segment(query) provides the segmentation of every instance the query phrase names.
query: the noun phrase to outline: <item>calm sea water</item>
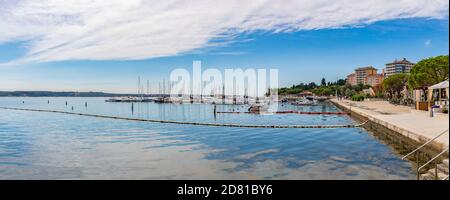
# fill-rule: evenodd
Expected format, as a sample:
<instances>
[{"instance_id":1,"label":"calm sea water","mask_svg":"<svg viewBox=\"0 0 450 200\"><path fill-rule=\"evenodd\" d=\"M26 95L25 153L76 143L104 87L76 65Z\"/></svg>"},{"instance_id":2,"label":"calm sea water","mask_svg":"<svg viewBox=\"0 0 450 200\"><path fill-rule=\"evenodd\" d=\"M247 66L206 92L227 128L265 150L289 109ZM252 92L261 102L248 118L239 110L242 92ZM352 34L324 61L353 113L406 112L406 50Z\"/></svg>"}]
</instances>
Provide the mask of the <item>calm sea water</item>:
<instances>
[{"instance_id":1,"label":"calm sea water","mask_svg":"<svg viewBox=\"0 0 450 200\"><path fill-rule=\"evenodd\" d=\"M49 113L4 110L0 109L0 179L414 179L415 175L410 162L401 160L399 155L389 146L361 128L329 129L261 129L212 127L138 122ZM347 116L301 115L292 114L282 115L219 114L214 118L212 105L185 104L181 105L142 103L134 103L132 112L130 103L106 103L104 98L6 98L0 98L0 106L71 111L72 105L77 112L140 118L223 123L303 125L304 124L348 124L357 123ZM340 111L329 103L323 103L317 106L294 106L285 104L280 105L280 110L322 111ZM218 111L246 111L246 106L217 106Z\"/></svg>"}]
</instances>

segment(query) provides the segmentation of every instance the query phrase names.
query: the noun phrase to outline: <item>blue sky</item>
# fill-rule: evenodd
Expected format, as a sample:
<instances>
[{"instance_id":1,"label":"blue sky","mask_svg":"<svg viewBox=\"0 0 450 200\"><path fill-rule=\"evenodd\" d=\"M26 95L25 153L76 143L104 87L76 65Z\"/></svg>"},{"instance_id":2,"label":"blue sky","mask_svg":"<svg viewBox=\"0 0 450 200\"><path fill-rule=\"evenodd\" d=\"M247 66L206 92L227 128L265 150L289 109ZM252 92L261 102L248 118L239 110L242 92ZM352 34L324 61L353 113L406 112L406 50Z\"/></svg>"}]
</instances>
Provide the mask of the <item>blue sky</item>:
<instances>
[{"instance_id":1,"label":"blue sky","mask_svg":"<svg viewBox=\"0 0 450 200\"><path fill-rule=\"evenodd\" d=\"M334 81L339 78L345 78L354 68L371 65L381 70L385 64L396 59L406 58L411 61L416 62L424 58L440 55L447 55L449 47L449 26L448 15L440 18L414 17L403 19L390 19L367 23L350 23L351 26L314 28L298 28L294 30L282 31L261 28L251 31L239 31L224 37L218 37L217 42L209 38L205 44L189 41L190 46L175 52L166 51L162 53L155 51L158 56L143 55L140 59L141 53L129 54L125 51L126 56L138 56L131 58L127 57L121 58L119 54L110 56L108 52L115 53L114 47L108 51L92 51L99 52L97 57L84 59L80 54L61 54L64 48L56 53L46 49L41 55L36 49L42 49L35 37L20 36L13 38L0 39L0 66L0 90L35 90L80 91L131 92L136 91L137 77L141 76L141 80L150 80L152 91L156 92L158 83L169 76L171 69L182 67L191 70L193 60L201 60L204 68L279 68L279 85L288 86L302 82L320 81L323 76L329 81ZM31 53L36 50L39 59L34 59ZM116 38L117 44L119 52L121 41ZM67 48L67 52L76 52L72 49ZM131 52L140 50L131 48ZM64 58L68 55L75 58ZM122 40L128 41L125 36Z\"/></svg>"}]
</instances>

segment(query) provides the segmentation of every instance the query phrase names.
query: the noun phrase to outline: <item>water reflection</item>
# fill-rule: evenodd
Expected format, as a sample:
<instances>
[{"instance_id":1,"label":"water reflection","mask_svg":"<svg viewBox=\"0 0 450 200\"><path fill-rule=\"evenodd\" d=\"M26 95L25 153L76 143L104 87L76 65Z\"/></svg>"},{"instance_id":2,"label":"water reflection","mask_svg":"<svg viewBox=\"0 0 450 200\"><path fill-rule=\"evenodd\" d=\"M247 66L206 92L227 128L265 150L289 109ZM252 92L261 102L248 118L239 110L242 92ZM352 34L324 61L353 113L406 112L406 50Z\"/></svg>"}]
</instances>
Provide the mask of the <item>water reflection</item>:
<instances>
[{"instance_id":1,"label":"water reflection","mask_svg":"<svg viewBox=\"0 0 450 200\"><path fill-rule=\"evenodd\" d=\"M387 146L362 129L261 129L209 127L135 122L46 113L0 110L0 179L413 179L414 175L409 162L403 161ZM210 121L214 120L213 107L198 105L172 105L134 104L134 117L187 120ZM68 106L82 107L88 102L87 112L123 115L131 115L130 104L107 104L97 99L50 99L50 104L44 99L28 98L22 107L31 106L40 108L67 109L64 101L68 101ZM240 123L276 123L287 120L283 123L301 124L322 122L332 124L353 122L345 116L315 116L283 115L264 116L252 115L217 115L217 121L225 122L235 120ZM337 109L330 105L326 104L313 108L284 105L284 109L332 111ZM0 98L0 106L22 106L22 99ZM217 105L217 110L229 109L230 107ZM246 109L238 105L235 109Z\"/></svg>"},{"instance_id":2,"label":"water reflection","mask_svg":"<svg viewBox=\"0 0 450 200\"><path fill-rule=\"evenodd\" d=\"M234 114L220 114L214 115L214 105L188 104L165 104L143 103L112 103L104 102L105 98L66 98L60 97L60 98L0 98L0 105L11 107L28 108L78 112L90 114L112 115L115 116L139 118L197 122L220 123L254 124L259 125L319 125L350 124L355 123L350 118L341 116L325 115L302 115L294 114L272 115L258 115L244 114L240 115ZM308 112L338 112L337 108L327 103L323 103L317 106L295 106L287 104L281 104L279 107L281 111L286 110L292 110ZM248 108L247 106L237 105L216 105L217 112L230 111L245 112ZM22 99L26 99L26 103L21 104ZM51 103L47 104L48 99ZM84 106L88 103L89 107Z\"/></svg>"}]
</instances>

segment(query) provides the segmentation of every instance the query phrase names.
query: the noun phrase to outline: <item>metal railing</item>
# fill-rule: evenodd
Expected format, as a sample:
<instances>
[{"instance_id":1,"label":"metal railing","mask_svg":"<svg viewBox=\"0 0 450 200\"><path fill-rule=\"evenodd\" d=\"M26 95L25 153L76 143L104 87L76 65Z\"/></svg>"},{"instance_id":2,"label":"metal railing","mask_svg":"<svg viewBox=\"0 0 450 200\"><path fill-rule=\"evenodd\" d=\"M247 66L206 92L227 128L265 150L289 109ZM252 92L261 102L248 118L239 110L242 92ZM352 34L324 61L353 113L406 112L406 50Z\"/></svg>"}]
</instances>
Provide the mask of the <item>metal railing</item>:
<instances>
[{"instance_id":1,"label":"metal railing","mask_svg":"<svg viewBox=\"0 0 450 200\"><path fill-rule=\"evenodd\" d=\"M436 159L442 155L449 150L448 146L446 149L428 161L428 162L421 166L417 169L417 173L420 174L420 171L425 167L431 163L434 162L435 166L434 165L435 169L435 179L438 180L438 166L437 166L438 164Z\"/></svg>"},{"instance_id":2,"label":"metal railing","mask_svg":"<svg viewBox=\"0 0 450 200\"><path fill-rule=\"evenodd\" d=\"M450 130L448 129L444 131L443 132L436 136L432 139L431 139L425 143L418 147L414 150L409 153L403 157L401 158L404 159L413 154L414 153L415 153L424 147L438 138L443 135Z\"/></svg>"},{"instance_id":3,"label":"metal railing","mask_svg":"<svg viewBox=\"0 0 450 200\"><path fill-rule=\"evenodd\" d=\"M417 180L420 180L420 171L429 164L433 162L435 163L435 175L436 181L438 178L438 174L437 159L450 149L448 147L437 155L424 164L425 165L420 166L420 150L429 144L449 131L449 129L447 129L428 141L418 147L406 155L401 158L404 159L410 156L415 153L417 169ZM441 180L445 180L448 179L448 175L446 178L445 178Z\"/></svg>"},{"instance_id":4,"label":"metal railing","mask_svg":"<svg viewBox=\"0 0 450 200\"><path fill-rule=\"evenodd\" d=\"M446 176L446 177L441 180L448 180L449 179L449 175Z\"/></svg>"}]
</instances>

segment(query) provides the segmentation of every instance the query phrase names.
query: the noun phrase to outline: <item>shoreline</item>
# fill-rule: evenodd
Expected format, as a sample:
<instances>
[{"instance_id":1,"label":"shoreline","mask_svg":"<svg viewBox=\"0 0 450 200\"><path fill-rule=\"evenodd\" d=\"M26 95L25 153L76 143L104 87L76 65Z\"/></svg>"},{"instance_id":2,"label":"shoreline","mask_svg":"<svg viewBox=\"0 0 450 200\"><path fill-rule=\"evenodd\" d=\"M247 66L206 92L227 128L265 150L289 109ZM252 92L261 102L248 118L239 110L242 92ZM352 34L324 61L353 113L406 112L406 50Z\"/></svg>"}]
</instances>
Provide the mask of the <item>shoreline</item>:
<instances>
[{"instance_id":1,"label":"shoreline","mask_svg":"<svg viewBox=\"0 0 450 200\"><path fill-rule=\"evenodd\" d=\"M392 135L397 136L399 140L404 140L405 138L419 145L425 143L444 131L449 129L448 116L447 114L441 114L432 118L427 116L427 112L413 110L405 106L398 106L398 110L403 109L400 111L395 111L393 112L385 107L379 106L385 102L380 102L379 105L369 105L373 107L364 107L370 103L362 102L355 102L344 100L331 99L330 102L337 107L342 110L350 113L351 116L360 120L366 120L370 121L367 125L370 129L387 131ZM448 132L429 144L427 149L437 152L440 152L449 146L449 133Z\"/></svg>"}]
</instances>

